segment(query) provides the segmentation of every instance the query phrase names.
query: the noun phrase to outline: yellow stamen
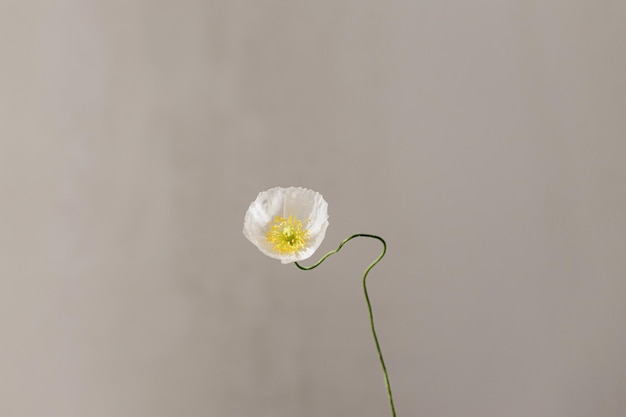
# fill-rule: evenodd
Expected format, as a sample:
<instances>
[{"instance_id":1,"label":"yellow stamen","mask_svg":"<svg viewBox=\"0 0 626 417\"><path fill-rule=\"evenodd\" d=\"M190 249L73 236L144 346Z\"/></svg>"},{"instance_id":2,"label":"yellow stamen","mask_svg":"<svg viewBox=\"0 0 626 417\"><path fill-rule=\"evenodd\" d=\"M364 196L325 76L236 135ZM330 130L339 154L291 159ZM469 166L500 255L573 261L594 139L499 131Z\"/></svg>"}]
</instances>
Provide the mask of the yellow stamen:
<instances>
[{"instance_id":1,"label":"yellow stamen","mask_svg":"<svg viewBox=\"0 0 626 417\"><path fill-rule=\"evenodd\" d=\"M266 237L268 242L270 242L274 244L273 250L282 255L283 253L294 254L298 252L305 247L309 236L309 232L307 229L303 229L303 225L301 221L291 215L286 219L280 216L275 216L272 227L267 233Z\"/></svg>"}]
</instances>

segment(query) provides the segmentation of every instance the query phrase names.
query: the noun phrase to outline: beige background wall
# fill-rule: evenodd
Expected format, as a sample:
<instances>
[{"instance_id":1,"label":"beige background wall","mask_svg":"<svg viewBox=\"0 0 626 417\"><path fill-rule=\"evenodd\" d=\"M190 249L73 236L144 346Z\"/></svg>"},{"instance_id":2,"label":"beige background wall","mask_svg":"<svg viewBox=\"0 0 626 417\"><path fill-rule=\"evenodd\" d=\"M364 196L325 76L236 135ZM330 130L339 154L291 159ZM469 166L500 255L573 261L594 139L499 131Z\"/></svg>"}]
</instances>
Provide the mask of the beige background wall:
<instances>
[{"instance_id":1,"label":"beige background wall","mask_svg":"<svg viewBox=\"0 0 626 417\"><path fill-rule=\"evenodd\" d=\"M0 11L0 415L9 417L238 416L387 416L389 412L360 287L360 273L379 251L375 242L355 241L317 270L306 273L265 257L241 236L244 211L259 191L278 185L302 185L321 191L329 202L330 227L320 255L354 232L379 233L389 241L389 254L371 274L370 288L399 416L552 417L618 417L626 414L626 6L620 1L346 1L31 1L3 0Z\"/></svg>"}]
</instances>

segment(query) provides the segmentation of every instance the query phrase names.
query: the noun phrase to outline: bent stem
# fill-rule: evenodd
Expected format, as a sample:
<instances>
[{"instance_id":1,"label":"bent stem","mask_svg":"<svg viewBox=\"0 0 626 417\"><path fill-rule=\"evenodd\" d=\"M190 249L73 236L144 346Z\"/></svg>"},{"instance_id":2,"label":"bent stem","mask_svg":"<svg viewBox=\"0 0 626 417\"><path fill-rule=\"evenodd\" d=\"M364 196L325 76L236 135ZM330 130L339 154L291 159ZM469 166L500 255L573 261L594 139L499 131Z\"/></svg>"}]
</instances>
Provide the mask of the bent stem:
<instances>
[{"instance_id":1,"label":"bent stem","mask_svg":"<svg viewBox=\"0 0 626 417\"><path fill-rule=\"evenodd\" d=\"M390 385L387 371L380 346L377 336L374 324L373 312L366 285L366 279L369 272L383 257L386 252L386 243L384 239L378 236L369 234L355 234L342 241L336 249L326 254L316 263L309 267L305 267L296 262L295 265L302 270L312 270L318 266L330 256L336 253L349 241L357 237L367 237L379 240L383 246L382 252L378 258L368 266L363 275L362 283L369 314L372 335L376 346L385 381L389 401L393 417L396 417L396 414Z\"/></svg>"}]
</instances>

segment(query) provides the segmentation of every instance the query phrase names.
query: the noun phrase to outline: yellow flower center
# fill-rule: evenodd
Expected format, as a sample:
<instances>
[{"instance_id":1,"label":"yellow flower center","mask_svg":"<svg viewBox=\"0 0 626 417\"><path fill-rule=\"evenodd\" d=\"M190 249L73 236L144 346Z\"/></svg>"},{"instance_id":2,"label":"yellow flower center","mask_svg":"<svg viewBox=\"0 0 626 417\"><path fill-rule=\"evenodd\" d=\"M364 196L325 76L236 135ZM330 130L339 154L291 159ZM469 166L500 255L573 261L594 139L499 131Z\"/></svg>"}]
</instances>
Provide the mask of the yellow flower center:
<instances>
[{"instance_id":1,"label":"yellow flower center","mask_svg":"<svg viewBox=\"0 0 626 417\"><path fill-rule=\"evenodd\" d=\"M286 219L280 216L275 216L272 227L267 233L266 237L268 242L270 242L274 244L273 250L277 252L281 255L285 253L289 254L293 254L304 248L307 242L309 235L308 229L303 229L303 225L301 221L291 215Z\"/></svg>"}]
</instances>

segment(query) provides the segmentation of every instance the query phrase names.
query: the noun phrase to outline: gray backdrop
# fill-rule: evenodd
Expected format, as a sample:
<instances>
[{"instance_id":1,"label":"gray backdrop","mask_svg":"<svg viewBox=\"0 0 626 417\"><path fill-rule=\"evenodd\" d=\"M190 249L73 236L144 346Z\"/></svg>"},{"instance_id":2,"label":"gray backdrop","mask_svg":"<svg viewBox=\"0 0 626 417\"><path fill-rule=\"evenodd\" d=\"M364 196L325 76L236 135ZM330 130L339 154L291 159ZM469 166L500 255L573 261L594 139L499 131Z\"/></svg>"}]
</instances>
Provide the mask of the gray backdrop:
<instances>
[{"instance_id":1,"label":"gray backdrop","mask_svg":"<svg viewBox=\"0 0 626 417\"><path fill-rule=\"evenodd\" d=\"M618 417L626 414L626 46L626 7L623 2L555 0L404 1L346 0L286 1L4 0L0 6L0 330L0 415L10 417L381 416L390 415L361 291L360 274L380 249L375 241L355 241L317 270L305 273L264 256L242 236L243 214L259 191L278 185L306 186L321 192L329 202L330 228L316 259L351 233L378 233L389 241L389 255L371 272L370 289L399 416Z\"/></svg>"}]
</instances>

